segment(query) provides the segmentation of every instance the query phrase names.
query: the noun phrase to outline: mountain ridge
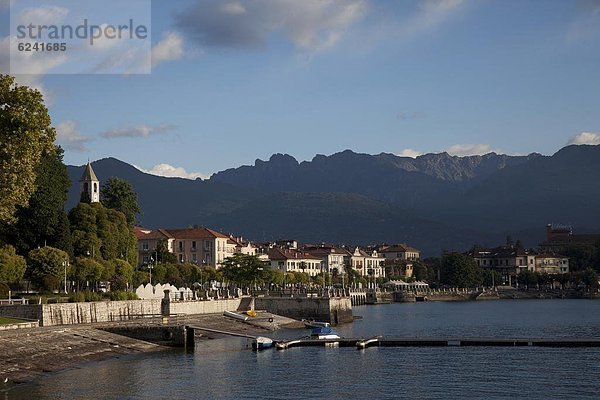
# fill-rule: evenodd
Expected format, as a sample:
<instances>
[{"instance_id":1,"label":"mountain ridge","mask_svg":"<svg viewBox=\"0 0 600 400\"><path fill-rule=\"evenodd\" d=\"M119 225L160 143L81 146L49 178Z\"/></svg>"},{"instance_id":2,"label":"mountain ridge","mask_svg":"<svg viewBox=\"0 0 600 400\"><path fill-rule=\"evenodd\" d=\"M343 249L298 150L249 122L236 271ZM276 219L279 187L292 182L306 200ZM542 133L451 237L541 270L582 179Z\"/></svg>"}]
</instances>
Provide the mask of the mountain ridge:
<instances>
[{"instance_id":1,"label":"mountain ridge","mask_svg":"<svg viewBox=\"0 0 600 400\"><path fill-rule=\"evenodd\" d=\"M533 153L526 156L513 156L491 153L481 156L457 157L446 153L428 154L413 159L386 153L371 155L348 150L327 156L316 154L312 160L299 162L291 155L275 154L266 161L256 159L254 166L242 166L221 171L204 180L161 177L149 174L115 158L107 158L92 163L97 175L103 183L112 175L130 181L138 193L143 214L138 222L150 228L204 225L246 236L255 240L277 239L284 236L317 243L334 241L347 243L408 242L424 250L424 254L438 254L442 248L464 250L474 243L495 245L508 234L517 235L529 246L535 246L544 238L544 226L550 222L565 222L583 228L600 228L600 146L568 146L549 156ZM68 166L68 172L73 184L69 194L69 209L78 202L78 182L83 167Z\"/></svg>"}]
</instances>

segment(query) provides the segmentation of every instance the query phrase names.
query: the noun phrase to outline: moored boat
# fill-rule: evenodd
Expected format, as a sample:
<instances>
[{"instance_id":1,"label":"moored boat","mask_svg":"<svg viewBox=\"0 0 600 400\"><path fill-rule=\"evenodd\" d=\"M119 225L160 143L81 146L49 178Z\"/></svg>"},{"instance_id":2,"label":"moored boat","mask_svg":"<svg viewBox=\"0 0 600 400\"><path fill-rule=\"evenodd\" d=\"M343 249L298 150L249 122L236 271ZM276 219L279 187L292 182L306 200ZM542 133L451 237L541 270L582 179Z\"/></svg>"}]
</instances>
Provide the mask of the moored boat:
<instances>
[{"instance_id":1,"label":"moored boat","mask_svg":"<svg viewBox=\"0 0 600 400\"><path fill-rule=\"evenodd\" d=\"M260 350L267 349L272 347L276 344L275 343L272 339L265 337L259 336L254 339L252 343L252 348L255 350Z\"/></svg>"},{"instance_id":2,"label":"moored boat","mask_svg":"<svg viewBox=\"0 0 600 400\"><path fill-rule=\"evenodd\" d=\"M314 328L311 332L311 339L318 339L322 340L335 339L339 339L340 337L332 328L328 327L316 327L318 328Z\"/></svg>"},{"instance_id":3,"label":"moored boat","mask_svg":"<svg viewBox=\"0 0 600 400\"><path fill-rule=\"evenodd\" d=\"M303 319L302 321L307 329L312 329L324 327L330 327L330 323L311 320L307 320Z\"/></svg>"}]
</instances>

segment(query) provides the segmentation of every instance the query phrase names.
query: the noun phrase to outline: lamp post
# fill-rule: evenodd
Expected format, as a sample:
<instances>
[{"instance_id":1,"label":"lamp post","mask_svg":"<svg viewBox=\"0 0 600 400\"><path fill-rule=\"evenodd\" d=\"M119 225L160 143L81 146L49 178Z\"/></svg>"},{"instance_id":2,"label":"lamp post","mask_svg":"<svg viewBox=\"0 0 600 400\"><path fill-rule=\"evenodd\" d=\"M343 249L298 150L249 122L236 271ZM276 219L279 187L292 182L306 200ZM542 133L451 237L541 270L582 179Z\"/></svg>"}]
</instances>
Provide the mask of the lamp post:
<instances>
[{"instance_id":1,"label":"lamp post","mask_svg":"<svg viewBox=\"0 0 600 400\"><path fill-rule=\"evenodd\" d=\"M67 294L67 266L69 265L68 261L63 261L64 273L64 293Z\"/></svg>"},{"instance_id":2,"label":"lamp post","mask_svg":"<svg viewBox=\"0 0 600 400\"><path fill-rule=\"evenodd\" d=\"M154 258L152 257L150 257L150 262L148 266L149 272L149 282L152 287L152 269L155 267L153 266Z\"/></svg>"}]
</instances>

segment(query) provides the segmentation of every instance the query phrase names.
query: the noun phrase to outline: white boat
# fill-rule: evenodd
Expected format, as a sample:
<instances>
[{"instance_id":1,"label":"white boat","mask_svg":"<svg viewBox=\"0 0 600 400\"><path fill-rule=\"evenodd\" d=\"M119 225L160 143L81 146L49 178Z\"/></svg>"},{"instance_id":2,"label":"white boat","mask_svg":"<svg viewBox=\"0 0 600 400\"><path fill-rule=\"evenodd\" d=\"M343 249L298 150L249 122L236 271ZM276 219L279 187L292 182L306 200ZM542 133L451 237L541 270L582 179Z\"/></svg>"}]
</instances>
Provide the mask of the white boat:
<instances>
[{"instance_id":1,"label":"white boat","mask_svg":"<svg viewBox=\"0 0 600 400\"><path fill-rule=\"evenodd\" d=\"M243 314L239 314L234 312L228 311L224 311L223 314L224 316L236 319L243 321L247 321L249 317L247 315Z\"/></svg>"},{"instance_id":2,"label":"white boat","mask_svg":"<svg viewBox=\"0 0 600 400\"><path fill-rule=\"evenodd\" d=\"M334 330L329 327L317 327L319 328L314 328L311 333L311 339L327 340L336 339L340 339L340 337Z\"/></svg>"},{"instance_id":3,"label":"white boat","mask_svg":"<svg viewBox=\"0 0 600 400\"><path fill-rule=\"evenodd\" d=\"M303 319L302 321L307 329L312 329L324 327L330 327L330 323L311 320L307 320Z\"/></svg>"},{"instance_id":4,"label":"white boat","mask_svg":"<svg viewBox=\"0 0 600 400\"><path fill-rule=\"evenodd\" d=\"M259 336L254 339L252 343L252 346L254 350L260 350L270 348L274 346L274 342L271 338L263 337Z\"/></svg>"}]
</instances>

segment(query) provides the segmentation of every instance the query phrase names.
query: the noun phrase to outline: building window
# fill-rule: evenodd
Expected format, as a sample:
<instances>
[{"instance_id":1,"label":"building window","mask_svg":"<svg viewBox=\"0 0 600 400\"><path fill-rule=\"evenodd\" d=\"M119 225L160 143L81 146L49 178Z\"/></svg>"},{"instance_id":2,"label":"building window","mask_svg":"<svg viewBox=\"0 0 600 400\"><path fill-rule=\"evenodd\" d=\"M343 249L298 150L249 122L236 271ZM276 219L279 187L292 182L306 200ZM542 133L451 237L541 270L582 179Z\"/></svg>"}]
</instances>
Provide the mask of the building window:
<instances>
[{"instance_id":1,"label":"building window","mask_svg":"<svg viewBox=\"0 0 600 400\"><path fill-rule=\"evenodd\" d=\"M197 261L197 257L196 253L192 253L192 260L195 264Z\"/></svg>"},{"instance_id":2,"label":"building window","mask_svg":"<svg viewBox=\"0 0 600 400\"><path fill-rule=\"evenodd\" d=\"M195 251L196 249L196 241L192 241L191 248L192 246L192 251Z\"/></svg>"},{"instance_id":3,"label":"building window","mask_svg":"<svg viewBox=\"0 0 600 400\"><path fill-rule=\"evenodd\" d=\"M143 243L142 241L142 250L147 251L149 250L149 247L148 242L144 241Z\"/></svg>"},{"instance_id":4,"label":"building window","mask_svg":"<svg viewBox=\"0 0 600 400\"><path fill-rule=\"evenodd\" d=\"M184 254L180 253L179 256L179 262L182 263L184 262Z\"/></svg>"},{"instance_id":5,"label":"building window","mask_svg":"<svg viewBox=\"0 0 600 400\"><path fill-rule=\"evenodd\" d=\"M183 252L184 244L184 242L183 241L179 241L178 244L180 253L181 252Z\"/></svg>"},{"instance_id":6,"label":"building window","mask_svg":"<svg viewBox=\"0 0 600 400\"><path fill-rule=\"evenodd\" d=\"M149 259L147 255L144 255L143 258L143 263L146 263L144 264L148 263Z\"/></svg>"},{"instance_id":7,"label":"building window","mask_svg":"<svg viewBox=\"0 0 600 400\"><path fill-rule=\"evenodd\" d=\"M98 189L98 184L96 183L95 182L93 186L94 188L94 193L97 193Z\"/></svg>"}]
</instances>

